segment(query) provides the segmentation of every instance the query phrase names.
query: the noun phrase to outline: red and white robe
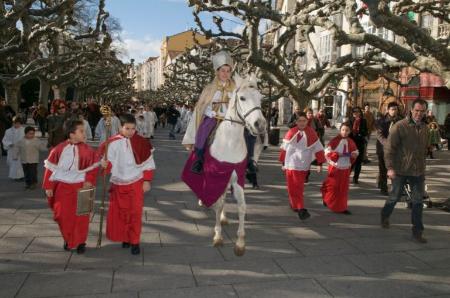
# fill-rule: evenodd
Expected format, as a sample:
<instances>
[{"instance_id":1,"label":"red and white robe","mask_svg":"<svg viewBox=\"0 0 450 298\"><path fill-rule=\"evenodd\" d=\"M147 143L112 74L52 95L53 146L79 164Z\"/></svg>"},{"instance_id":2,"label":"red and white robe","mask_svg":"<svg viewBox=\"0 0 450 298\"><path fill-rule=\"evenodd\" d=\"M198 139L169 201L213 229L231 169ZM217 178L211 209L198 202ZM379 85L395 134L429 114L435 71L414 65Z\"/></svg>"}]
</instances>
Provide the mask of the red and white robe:
<instances>
[{"instance_id":1,"label":"red and white robe","mask_svg":"<svg viewBox=\"0 0 450 298\"><path fill-rule=\"evenodd\" d=\"M348 201L349 179L352 163L356 160L350 155L358 152L356 145L352 139L348 138L342 138L340 135L330 141L325 151L325 155L329 164L328 171L328 175L321 188L323 201L324 201L329 209L335 212L342 212L347 210L348 206Z\"/></svg>"},{"instance_id":2,"label":"red and white robe","mask_svg":"<svg viewBox=\"0 0 450 298\"><path fill-rule=\"evenodd\" d=\"M111 173L110 203L107 218L106 234L108 239L117 242L125 242L139 245L142 225L142 214L144 197L143 188L144 181L151 181L153 178L153 172L155 165L152 153L152 147L149 141L136 133L133 137L127 138L119 134L112 137L108 140L108 146L107 159L109 164L106 171ZM99 151L100 158L104 156L106 142L100 146Z\"/></svg>"},{"instance_id":3,"label":"red and white robe","mask_svg":"<svg viewBox=\"0 0 450 298\"><path fill-rule=\"evenodd\" d=\"M325 162L324 149L315 131L310 127L306 127L304 131L300 131L296 126L287 132L283 140L279 159L283 164L285 171L287 183L289 199L291 208L295 210L304 209L304 201L303 196L305 179L313 160L316 159L319 165Z\"/></svg>"},{"instance_id":4,"label":"red and white robe","mask_svg":"<svg viewBox=\"0 0 450 298\"><path fill-rule=\"evenodd\" d=\"M79 245L85 243L87 238L89 225L89 215L76 216L77 204L77 191L81 188L85 182L89 182L94 186L96 183L96 178L99 164L96 160L96 156L95 152L91 147L84 143L73 144L68 141L64 141L51 150L47 159L44 163L45 170L43 182L43 189L48 190L53 190L53 197L48 197L48 203L54 214L54 219L58 224L62 235L69 248L75 248Z\"/></svg>"}]
</instances>

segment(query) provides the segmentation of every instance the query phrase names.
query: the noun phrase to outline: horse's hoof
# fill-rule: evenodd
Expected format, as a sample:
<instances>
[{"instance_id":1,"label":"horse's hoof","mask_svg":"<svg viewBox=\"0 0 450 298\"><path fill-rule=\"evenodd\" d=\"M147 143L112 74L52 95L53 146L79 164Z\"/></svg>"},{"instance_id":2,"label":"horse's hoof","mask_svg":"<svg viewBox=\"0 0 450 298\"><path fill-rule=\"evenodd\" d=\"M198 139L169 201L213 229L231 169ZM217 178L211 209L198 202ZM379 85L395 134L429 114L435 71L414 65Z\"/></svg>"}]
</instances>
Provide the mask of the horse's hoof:
<instances>
[{"instance_id":1,"label":"horse's hoof","mask_svg":"<svg viewBox=\"0 0 450 298\"><path fill-rule=\"evenodd\" d=\"M224 226L229 224L228 220L226 217L225 219L221 219L220 222L221 225Z\"/></svg>"},{"instance_id":2,"label":"horse's hoof","mask_svg":"<svg viewBox=\"0 0 450 298\"><path fill-rule=\"evenodd\" d=\"M222 247L224 243L223 240L224 239L214 239L213 242L213 246L216 247Z\"/></svg>"},{"instance_id":3,"label":"horse's hoof","mask_svg":"<svg viewBox=\"0 0 450 298\"><path fill-rule=\"evenodd\" d=\"M239 257L244 255L245 253L245 246L241 247L237 246L234 247L234 252L236 256L240 256Z\"/></svg>"}]
</instances>

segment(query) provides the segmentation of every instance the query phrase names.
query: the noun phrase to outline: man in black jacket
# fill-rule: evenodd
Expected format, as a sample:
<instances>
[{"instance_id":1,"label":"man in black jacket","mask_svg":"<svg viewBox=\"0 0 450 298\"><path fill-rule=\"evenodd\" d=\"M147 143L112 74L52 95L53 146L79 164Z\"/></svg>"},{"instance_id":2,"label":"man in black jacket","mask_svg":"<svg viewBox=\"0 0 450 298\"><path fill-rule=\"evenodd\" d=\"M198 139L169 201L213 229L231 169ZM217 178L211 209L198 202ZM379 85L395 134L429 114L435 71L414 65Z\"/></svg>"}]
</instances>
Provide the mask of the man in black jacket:
<instances>
[{"instance_id":1,"label":"man in black jacket","mask_svg":"<svg viewBox=\"0 0 450 298\"><path fill-rule=\"evenodd\" d=\"M378 165L379 169L378 182L378 187L383 195L388 195L387 176L387 169L385 164L384 155L384 147L386 143L390 131L393 125L398 121L403 118L398 114L399 110L399 106L397 102L392 102L388 104L387 111L386 115L377 120L375 124L377 137L376 147L376 151L379 161Z\"/></svg>"},{"instance_id":2,"label":"man in black jacket","mask_svg":"<svg viewBox=\"0 0 450 298\"><path fill-rule=\"evenodd\" d=\"M359 176L361 171L363 159L363 155L367 142L366 138L368 134L368 129L366 120L363 118L363 114L361 108L356 107L352 109L352 117L350 120L350 124L352 128L352 132L351 132L350 136L353 140L357 146L359 153L358 157L353 165L354 172L353 181L354 185L359 183Z\"/></svg>"},{"instance_id":3,"label":"man in black jacket","mask_svg":"<svg viewBox=\"0 0 450 298\"><path fill-rule=\"evenodd\" d=\"M171 139L175 139L175 128L178 121L179 116L180 118L180 113L177 109L176 110L172 104L167 111L166 113L167 117L167 121L170 126L169 138Z\"/></svg>"}]
</instances>

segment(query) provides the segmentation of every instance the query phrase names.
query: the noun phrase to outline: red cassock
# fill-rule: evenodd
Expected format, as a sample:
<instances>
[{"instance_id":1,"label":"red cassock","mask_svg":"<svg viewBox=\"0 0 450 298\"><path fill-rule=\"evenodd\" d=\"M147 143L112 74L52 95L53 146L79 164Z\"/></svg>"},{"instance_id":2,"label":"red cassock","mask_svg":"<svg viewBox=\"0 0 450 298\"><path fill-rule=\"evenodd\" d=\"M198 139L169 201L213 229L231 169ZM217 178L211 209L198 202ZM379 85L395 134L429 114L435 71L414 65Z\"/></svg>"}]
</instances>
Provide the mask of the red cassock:
<instances>
[{"instance_id":1,"label":"red cassock","mask_svg":"<svg viewBox=\"0 0 450 298\"><path fill-rule=\"evenodd\" d=\"M148 140L136 134L130 138L126 138L120 135L113 136L108 141L108 154L107 158L109 165L104 173L111 173L110 201L107 219L106 235L111 241L120 242L127 242L133 244L139 244L142 226L142 213L144 200L143 185L144 181L151 181L153 178L153 172L155 166L152 154L152 146ZM106 142L99 147L98 154L99 158L104 156Z\"/></svg>"},{"instance_id":2,"label":"red cassock","mask_svg":"<svg viewBox=\"0 0 450 298\"><path fill-rule=\"evenodd\" d=\"M62 235L69 248L75 248L80 244L86 243L89 225L89 215L76 216L77 204L77 191L83 187L84 182L89 182L94 186L96 183L96 177L99 164L95 162L96 158L95 152L91 147L84 143L72 144L68 141L61 143L52 149L45 163L45 170L43 182L43 189L48 190L53 190L53 197L48 197L48 203L54 214L54 219L58 224Z\"/></svg>"},{"instance_id":3,"label":"red cassock","mask_svg":"<svg viewBox=\"0 0 450 298\"><path fill-rule=\"evenodd\" d=\"M348 138L343 138L339 136L332 139L326 149L326 157L329 163L328 171L328 175L321 188L323 201L324 201L329 209L335 212L342 212L348 209L348 204L349 178L351 170L351 166L355 159L351 157L351 153L358 152L356 145L352 139Z\"/></svg>"},{"instance_id":4,"label":"red cassock","mask_svg":"<svg viewBox=\"0 0 450 298\"><path fill-rule=\"evenodd\" d=\"M323 147L315 131L310 127L306 127L304 131L300 131L296 126L287 132L283 140L280 153L279 160L284 166L287 183L289 199L291 208L295 210L304 209L304 200L303 196L304 190L304 184L306 176L314 159L316 159L318 164L326 162L324 154Z\"/></svg>"}]
</instances>

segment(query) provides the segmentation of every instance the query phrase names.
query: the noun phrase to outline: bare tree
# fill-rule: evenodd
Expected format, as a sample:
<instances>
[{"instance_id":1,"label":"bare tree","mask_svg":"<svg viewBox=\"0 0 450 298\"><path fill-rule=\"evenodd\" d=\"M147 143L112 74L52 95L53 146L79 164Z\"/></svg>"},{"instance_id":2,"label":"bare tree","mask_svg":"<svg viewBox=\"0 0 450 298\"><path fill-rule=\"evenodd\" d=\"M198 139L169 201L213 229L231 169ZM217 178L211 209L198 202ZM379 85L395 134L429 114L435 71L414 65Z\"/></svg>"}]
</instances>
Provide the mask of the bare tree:
<instances>
[{"instance_id":1,"label":"bare tree","mask_svg":"<svg viewBox=\"0 0 450 298\"><path fill-rule=\"evenodd\" d=\"M13 108L17 108L17 95L21 83L28 79L37 77L48 84L54 86L55 97L63 97L64 89L71 84L77 84L77 80L85 80L87 76L95 73L95 69L101 66L110 65L120 66L126 69L125 65L121 65L111 50L112 38L106 22L109 16L105 9L105 0L34 0L12 1L0 0L0 62L0 80L5 86L7 100ZM104 80L109 80L110 76L104 76ZM93 62L99 62L95 68Z\"/></svg>"},{"instance_id":2,"label":"bare tree","mask_svg":"<svg viewBox=\"0 0 450 298\"><path fill-rule=\"evenodd\" d=\"M284 14L272 7L272 0L245 0L209 1L189 0L189 5L194 8L194 16L199 28L209 38L234 38L240 41L239 52L249 64L254 66L277 88L278 92L288 94L302 106L328 86L330 82L338 80L345 75L354 74L356 69L358 73L373 78L388 74L391 70L411 66L421 71L439 74L450 87L449 74L450 58L447 40L434 39L415 23L409 21L402 15L404 11L411 9L424 13L428 12L442 18L442 22L448 23L449 1L422 1L418 3L406 0L397 0L392 10L389 5L395 1L366 0L366 5L355 0L298 0L292 10ZM370 49L361 58L350 54L339 57L334 61L321 61L318 56L316 46L311 39L312 34L320 29L330 31L338 47L347 46L355 47L369 45ZM403 44L384 39L377 35L365 31L360 21L361 14L368 14L375 26L387 28L405 40ZM231 17L241 21L244 29L240 33L224 30L224 18ZM216 28L205 28L200 18L201 13L210 13ZM308 48L315 66L305 69L301 61L306 52ZM335 15L341 15L349 22L349 27L346 31L335 20ZM269 37L277 31L279 35L276 41L268 43ZM293 40L299 42L304 48L291 49ZM270 24L270 28L262 33L261 28L264 24Z\"/></svg>"}]
</instances>

